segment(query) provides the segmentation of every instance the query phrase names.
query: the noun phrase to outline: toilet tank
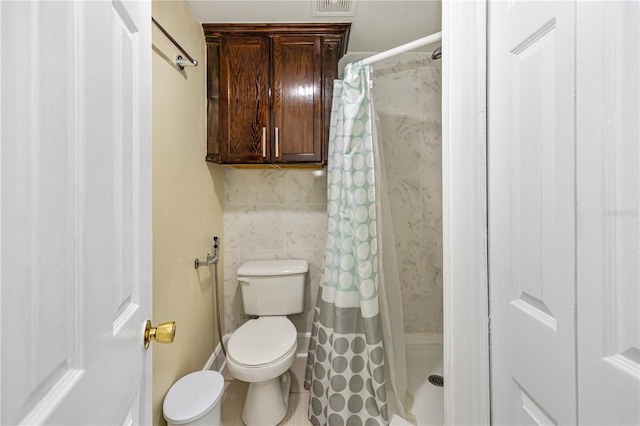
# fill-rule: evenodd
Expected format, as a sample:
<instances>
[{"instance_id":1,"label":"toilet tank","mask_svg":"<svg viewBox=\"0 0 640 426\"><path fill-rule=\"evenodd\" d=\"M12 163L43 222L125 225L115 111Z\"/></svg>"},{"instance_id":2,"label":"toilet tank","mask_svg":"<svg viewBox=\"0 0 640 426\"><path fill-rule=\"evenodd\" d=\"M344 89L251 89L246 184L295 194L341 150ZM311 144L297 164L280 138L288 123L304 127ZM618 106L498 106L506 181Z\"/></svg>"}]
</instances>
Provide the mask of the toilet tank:
<instances>
[{"instance_id":1,"label":"toilet tank","mask_svg":"<svg viewBox=\"0 0 640 426\"><path fill-rule=\"evenodd\" d=\"M242 264L237 272L239 285L241 289L244 311L246 315L267 316L274 315L289 315L303 312L304 306L304 287L309 266L306 260L285 259L287 260L271 260L249 261Z\"/></svg>"}]
</instances>

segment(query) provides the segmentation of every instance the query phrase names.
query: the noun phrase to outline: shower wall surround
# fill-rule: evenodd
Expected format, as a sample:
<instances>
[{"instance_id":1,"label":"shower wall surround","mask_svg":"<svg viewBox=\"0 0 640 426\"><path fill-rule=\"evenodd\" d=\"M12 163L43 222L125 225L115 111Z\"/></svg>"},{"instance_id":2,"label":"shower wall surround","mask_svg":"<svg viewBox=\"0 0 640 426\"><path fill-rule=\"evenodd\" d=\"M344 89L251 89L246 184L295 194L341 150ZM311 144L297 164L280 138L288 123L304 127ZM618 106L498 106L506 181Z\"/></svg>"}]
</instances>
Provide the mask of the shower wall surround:
<instances>
[{"instance_id":1,"label":"shower wall surround","mask_svg":"<svg viewBox=\"0 0 640 426\"><path fill-rule=\"evenodd\" d=\"M441 151L441 61L432 61L429 54L407 53L374 65L374 100L380 120L380 138L383 144L403 295L405 328L406 332L442 332L442 206ZM326 231L326 175L316 176L311 170L246 170L224 169L224 215L225 315L226 331L231 333L245 321L236 271L241 262L252 259L301 258L309 260L310 272L305 294L305 313L290 317L300 332L310 331L322 264ZM347 59L366 56L362 54L348 54Z\"/></svg>"},{"instance_id":2,"label":"shower wall surround","mask_svg":"<svg viewBox=\"0 0 640 426\"><path fill-rule=\"evenodd\" d=\"M430 54L408 53L374 64L374 102L380 121L380 138L383 146L390 202L396 240L397 254L403 300L405 332L442 332L442 163L441 136L441 60L430 60Z\"/></svg>"}]
</instances>

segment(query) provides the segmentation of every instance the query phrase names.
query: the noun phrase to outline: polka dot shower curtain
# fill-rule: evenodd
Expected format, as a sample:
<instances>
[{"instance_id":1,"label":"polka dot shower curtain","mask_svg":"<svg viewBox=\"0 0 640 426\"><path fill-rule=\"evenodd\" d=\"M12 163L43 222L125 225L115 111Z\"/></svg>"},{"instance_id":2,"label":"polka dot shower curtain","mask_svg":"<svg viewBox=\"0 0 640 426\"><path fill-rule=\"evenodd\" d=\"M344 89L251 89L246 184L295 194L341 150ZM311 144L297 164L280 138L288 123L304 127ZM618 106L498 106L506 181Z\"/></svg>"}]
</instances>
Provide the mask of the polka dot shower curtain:
<instances>
[{"instance_id":1,"label":"polka dot shower curtain","mask_svg":"<svg viewBox=\"0 0 640 426\"><path fill-rule=\"evenodd\" d=\"M360 65L356 62L346 66L343 80L335 80L334 85L327 175L328 217L327 239L322 276L316 305L305 378L305 388L310 389L309 420L315 425L387 425L394 411L410 420L404 406L410 398L406 393L406 372L401 299L394 251L388 255L396 277L393 289L386 288L382 265L390 263L381 261L381 243L389 240L380 236L382 224L377 217L381 214L380 199L386 197L386 188L380 184L380 160L376 137L373 106L370 96L370 67Z\"/></svg>"}]
</instances>

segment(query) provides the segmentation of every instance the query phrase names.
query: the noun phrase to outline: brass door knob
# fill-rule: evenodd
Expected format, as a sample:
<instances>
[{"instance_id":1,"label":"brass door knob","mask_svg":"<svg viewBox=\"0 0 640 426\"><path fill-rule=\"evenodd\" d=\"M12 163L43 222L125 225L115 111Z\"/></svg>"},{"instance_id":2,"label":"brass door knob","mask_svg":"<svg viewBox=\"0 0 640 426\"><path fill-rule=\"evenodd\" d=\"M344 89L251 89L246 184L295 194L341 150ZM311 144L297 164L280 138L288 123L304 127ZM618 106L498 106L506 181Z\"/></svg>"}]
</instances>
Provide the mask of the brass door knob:
<instances>
[{"instance_id":1,"label":"brass door knob","mask_svg":"<svg viewBox=\"0 0 640 426\"><path fill-rule=\"evenodd\" d=\"M144 338L144 348L147 349L151 341L156 341L160 343L172 343L174 340L176 329L176 325L174 321L162 323L156 327L152 327L150 320L147 320L145 329Z\"/></svg>"}]
</instances>

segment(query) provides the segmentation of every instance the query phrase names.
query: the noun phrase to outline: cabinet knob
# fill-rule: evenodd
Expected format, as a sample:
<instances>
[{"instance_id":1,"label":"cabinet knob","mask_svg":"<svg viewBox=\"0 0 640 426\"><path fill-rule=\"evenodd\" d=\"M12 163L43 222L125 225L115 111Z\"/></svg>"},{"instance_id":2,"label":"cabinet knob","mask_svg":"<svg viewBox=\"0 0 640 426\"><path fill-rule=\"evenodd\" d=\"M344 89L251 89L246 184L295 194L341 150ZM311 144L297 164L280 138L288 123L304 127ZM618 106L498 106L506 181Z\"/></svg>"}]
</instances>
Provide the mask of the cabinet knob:
<instances>
[{"instance_id":1,"label":"cabinet knob","mask_svg":"<svg viewBox=\"0 0 640 426\"><path fill-rule=\"evenodd\" d=\"M262 130L262 155L264 159L266 156L266 127L263 127Z\"/></svg>"},{"instance_id":2,"label":"cabinet knob","mask_svg":"<svg viewBox=\"0 0 640 426\"><path fill-rule=\"evenodd\" d=\"M277 127L275 127L275 157L278 158L279 158L279 128Z\"/></svg>"}]
</instances>

